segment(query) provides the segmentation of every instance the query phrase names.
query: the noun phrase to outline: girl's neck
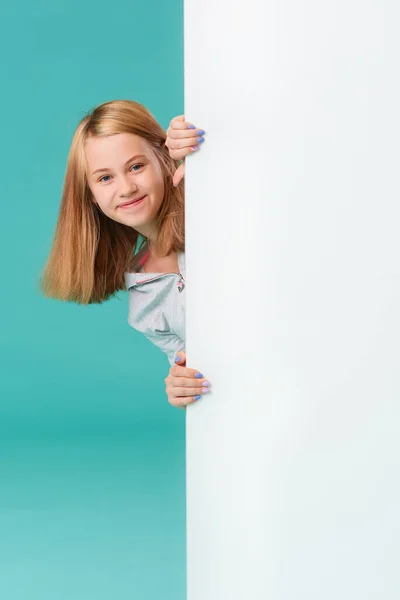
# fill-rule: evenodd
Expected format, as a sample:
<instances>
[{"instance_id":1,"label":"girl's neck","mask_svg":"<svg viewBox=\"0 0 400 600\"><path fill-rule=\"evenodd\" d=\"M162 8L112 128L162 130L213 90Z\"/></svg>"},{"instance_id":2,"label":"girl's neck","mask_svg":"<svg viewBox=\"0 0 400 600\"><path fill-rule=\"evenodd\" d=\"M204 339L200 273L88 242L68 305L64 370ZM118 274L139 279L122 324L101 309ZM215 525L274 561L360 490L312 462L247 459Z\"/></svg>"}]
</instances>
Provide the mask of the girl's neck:
<instances>
[{"instance_id":1,"label":"girl's neck","mask_svg":"<svg viewBox=\"0 0 400 600\"><path fill-rule=\"evenodd\" d=\"M152 241L151 239L147 238L146 243L147 241L147 246L149 250L151 255L155 258L160 258L158 255L156 242Z\"/></svg>"}]
</instances>

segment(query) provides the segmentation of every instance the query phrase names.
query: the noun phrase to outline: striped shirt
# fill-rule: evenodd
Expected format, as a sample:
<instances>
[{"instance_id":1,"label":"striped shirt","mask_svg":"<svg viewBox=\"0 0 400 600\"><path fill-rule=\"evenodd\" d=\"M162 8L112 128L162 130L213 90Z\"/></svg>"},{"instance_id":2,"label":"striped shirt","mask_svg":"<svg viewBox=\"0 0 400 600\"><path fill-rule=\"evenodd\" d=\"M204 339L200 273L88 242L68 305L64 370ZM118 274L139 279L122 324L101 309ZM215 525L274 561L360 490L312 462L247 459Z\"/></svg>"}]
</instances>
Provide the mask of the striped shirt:
<instances>
[{"instance_id":1,"label":"striped shirt","mask_svg":"<svg viewBox=\"0 0 400 600\"><path fill-rule=\"evenodd\" d=\"M128 322L133 328L142 333L155 345L167 355L170 365L173 365L177 352L185 349L185 252L178 252L179 274L173 273L151 273L143 272L143 266L150 253L146 242L143 249L134 256L129 272L125 272L125 279L126 287L129 292L129 307Z\"/></svg>"}]
</instances>

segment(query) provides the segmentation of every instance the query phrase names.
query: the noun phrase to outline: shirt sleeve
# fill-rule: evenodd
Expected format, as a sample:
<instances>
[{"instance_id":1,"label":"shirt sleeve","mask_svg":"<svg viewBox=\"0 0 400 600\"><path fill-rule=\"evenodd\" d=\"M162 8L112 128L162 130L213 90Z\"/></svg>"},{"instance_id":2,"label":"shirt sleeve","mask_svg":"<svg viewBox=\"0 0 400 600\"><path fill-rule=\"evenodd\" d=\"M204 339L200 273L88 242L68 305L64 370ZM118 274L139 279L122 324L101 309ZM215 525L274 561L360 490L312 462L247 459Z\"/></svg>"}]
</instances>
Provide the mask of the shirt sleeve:
<instances>
[{"instance_id":1,"label":"shirt sleeve","mask_svg":"<svg viewBox=\"0 0 400 600\"><path fill-rule=\"evenodd\" d=\"M185 344L183 340L178 336L172 332L168 331L160 331L153 334L144 333L145 337L167 355L169 362L171 366L175 364L175 359L177 351L185 350Z\"/></svg>"}]
</instances>

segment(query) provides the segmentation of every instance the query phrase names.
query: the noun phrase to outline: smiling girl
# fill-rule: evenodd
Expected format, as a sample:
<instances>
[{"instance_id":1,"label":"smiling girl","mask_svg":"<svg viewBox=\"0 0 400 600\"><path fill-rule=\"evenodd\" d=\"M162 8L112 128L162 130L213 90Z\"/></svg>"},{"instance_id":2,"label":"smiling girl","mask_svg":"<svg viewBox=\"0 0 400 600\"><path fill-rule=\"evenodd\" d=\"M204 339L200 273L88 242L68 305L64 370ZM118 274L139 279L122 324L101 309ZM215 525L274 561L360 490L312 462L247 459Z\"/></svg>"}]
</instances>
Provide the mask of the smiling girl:
<instances>
[{"instance_id":1,"label":"smiling girl","mask_svg":"<svg viewBox=\"0 0 400 600\"><path fill-rule=\"evenodd\" d=\"M68 158L61 205L53 243L42 277L42 289L46 297L83 304L102 303L121 290L129 290L129 310L128 323L167 354L171 367L169 375L165 380L168 399L173 406L183 407L197 399L210 388L200 372L186 367L185 342L185 273L184 190L178 185L184 173L184 162L179 166L178 160L194 152L200 131L179 116L172 120L167 135L148 110L138 102L121 100L103 103L82 119L74 134Z\"/></svg>"}]
</instances>

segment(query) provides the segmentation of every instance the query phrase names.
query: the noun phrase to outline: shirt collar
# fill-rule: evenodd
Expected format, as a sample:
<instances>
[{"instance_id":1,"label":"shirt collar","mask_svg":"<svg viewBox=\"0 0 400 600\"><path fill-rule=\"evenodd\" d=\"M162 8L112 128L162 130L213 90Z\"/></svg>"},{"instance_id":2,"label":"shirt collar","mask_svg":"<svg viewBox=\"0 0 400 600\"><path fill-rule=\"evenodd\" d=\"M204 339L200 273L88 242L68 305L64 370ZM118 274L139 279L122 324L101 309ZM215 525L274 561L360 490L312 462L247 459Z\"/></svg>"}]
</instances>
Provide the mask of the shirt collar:
<instances>
[{"instance_id":1,"label":"shirt collar","mask_svg":"<svg viewBox=\"0 0 400 600\"><path fill-rule=\"evenodd\" d=\"M144 249L141 250L134 258L131 268L129 272L125 273L125 281L127 289L134 286L144 282L147 279L149 279L149 273L145 273L141 272L142 266L147 258L149 251L146 244ZM181 251L177 253L179 270L181 275L186 279L185 260L185 253Z\"/></svg>"}]
</instances>

